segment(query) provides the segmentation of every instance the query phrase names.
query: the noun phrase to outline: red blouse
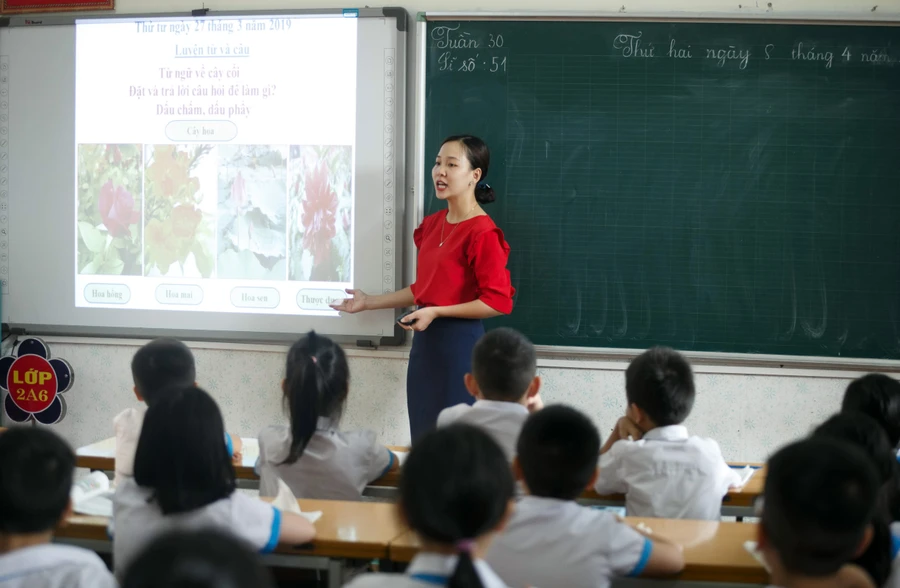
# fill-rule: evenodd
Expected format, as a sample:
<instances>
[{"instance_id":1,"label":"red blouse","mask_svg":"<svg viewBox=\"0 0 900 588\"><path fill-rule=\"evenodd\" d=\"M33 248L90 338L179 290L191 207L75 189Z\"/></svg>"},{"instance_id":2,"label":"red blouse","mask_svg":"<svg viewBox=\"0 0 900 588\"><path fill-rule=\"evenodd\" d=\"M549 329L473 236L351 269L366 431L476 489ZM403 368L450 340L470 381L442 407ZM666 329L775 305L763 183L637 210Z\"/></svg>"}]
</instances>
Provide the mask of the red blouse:
<instances>
[{"instance_id":1,"label":"red blouse","mask_svg":"<svg viewBox=\"0 0 900 588\"><path fill-rule=\"evenodd\" d=\"M412 237L418 250L417 277L411 288L417 306L449 306L480 300L499 313L508 314L512 311L515 290L511 285L510 274L506 267L510 249L503 236L502 232L487 215L477 216L455 225L446 222L447 209L425 218ZM442 225L444 244L440 246Z\"/></svg>"}]
</instances>

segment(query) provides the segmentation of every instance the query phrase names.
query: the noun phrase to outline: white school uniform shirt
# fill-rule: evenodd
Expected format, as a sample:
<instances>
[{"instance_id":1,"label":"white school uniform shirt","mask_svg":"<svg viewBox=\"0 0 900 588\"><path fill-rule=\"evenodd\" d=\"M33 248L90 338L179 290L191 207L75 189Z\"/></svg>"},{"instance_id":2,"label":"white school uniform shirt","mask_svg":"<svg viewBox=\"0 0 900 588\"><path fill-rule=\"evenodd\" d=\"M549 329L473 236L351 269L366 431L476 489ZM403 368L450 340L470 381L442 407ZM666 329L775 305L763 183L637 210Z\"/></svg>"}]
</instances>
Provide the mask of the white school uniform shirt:
<instances>
[{"instance_id":1,"label":"white school uniform shirt","mask_svg":"<svg viewBox=\"0 0 900 588\"><path fill-rule=\"evenodd\" d=\"M519 501L506 528L493 542L486 556L489 565L510 586L521 586L607 588L610 584L610 578L616 576L638 575L644 570L652 552L652 542L629 526L620 522L612 513L582 506L574 502L531 496L526 496Z\"/></svg>"},{"instance_id":2,"label":"white school uniform shirt","mask_svg":"<svg viewBox=\"0 0 900 588\"><path fill-rule=\"evenodd\" d=\"M885 585L886 588L900 588L900 522L893 522L890 526L892 541L891 554L892 562L890 575Z\"/></svg>"},{"instance_id":3,"label":"white school uniform shirt","mask_svg":"<svg viewBox=\"0 0 900 588\"><path fill-rule=\"evenodd\" d=\"M454 423L463 423L475 426L490 434L502 448L511 462L516 454L516 447L519 435L524 424L529 415L528 409L523 405L513 402L486 400L477 400L473 405L461 404L446 408L440 412L437 421L437 426L442 427Z\"/></svg>"},{"instance_id":4,"label":"white school uniform shirt","mask_svg":"<svg viewBox=\"0 0 900 588\"><path fill-rule=\"evenodd\" d=\"M55 544L42 544L15 550L0 556L0 587L5 588L116 588L116 581L104 563L96 553L77 547Z\"/></svg>"},{"instance_id":5,"label":"white school uniform shirt","mask_svg":"<svg viewBox=\"0 0 900 588\"><path fill-rule=\"evenodd\" d=\"M315 432L298 460L292 464L283 463L289 454L292 437L289 426L271 426L261 431L258 438L259 454L256 470L260 478L260 496L271 497L277 494L277 482L280 477L298 498L346 500L360 500L364 489L369 483L385 474L392 466L396 458L392 452L378 442L376 434L368 430L341 432L330 419L320 418Z\"/></svg>"},{"instance_id":6,"label":"white school uniform shirt","mask_svg":"<svg viewBox=\"0 0 900 588\"><path fill-rule=\"evenodd\" d=\"M123 411L114 418L114 426L116 443L115 450L115 482L117 483L125 477L133 477L134 461L143 423L147 410L146 405L138 408L130 408ZM225 440L229 455L233 455L233 443L230 436L226 431Z\"/></svg>"},{"instance_id":7,"label":"white school uniform shirt","mask_svg":"<svg viewBox=\"0 0 900 588\"><path fill-rule=\"evenodd\" d=\"M248 544L250 548L265 553L271 552L277 545L281 527L281 512L269 504L237 491L228 497L186 513L164 515L156 503L150 500L153 491L137 485L133 478L124 478L115 490L113 526L112 530L114 565L116 576L121 578L128 566L147 544L162 533L177 529L191 530L204 529L215 529L229 533Z\"/></svg>"},{"instance_id":8,"label":"white school uniform shirt","mask_svg":"<svg viewBox=\"0 0 900 588\"><path fill-rule=\"evenodd\" d=\"M115 451L115 481L119 482L123 477L133 476L134 460L144 418L147 410L146 405L138 408L128 408L117 415L114 419L115 438L116 442Z\"/></svg>"},{"instance_id":9,"label":"white school uniform shirt","mask_svg":"<svg viewBox=\"0 0 900 588\"><path fill-rule=\"evenodd\" d=\"M457 556L452 556L430 553L420 553L414 557L404 574L372 573L359 576L345 586L349 588L432 588L436 586L445 586L448 580L456 566ZM505 584L484 560L475 560L474 566L484 588L508 588Z\"/></svg>"},{"instance_id":10,"label":"white school uniform shirt","mask_svg":"<svg viewBox=\"0 0 900 588\"><path fill-rule=\"evenodd\" d=\"M626 512L629 516L683 519L719 520L722 500L731 486L740 484L740 476L726 464L717 442L711 439L688 435L687 428L679 424L651 429L639 441L619 440L600 458L598 478L594 489L600 494L626 493Z\"/></svg>"}]
</instances>

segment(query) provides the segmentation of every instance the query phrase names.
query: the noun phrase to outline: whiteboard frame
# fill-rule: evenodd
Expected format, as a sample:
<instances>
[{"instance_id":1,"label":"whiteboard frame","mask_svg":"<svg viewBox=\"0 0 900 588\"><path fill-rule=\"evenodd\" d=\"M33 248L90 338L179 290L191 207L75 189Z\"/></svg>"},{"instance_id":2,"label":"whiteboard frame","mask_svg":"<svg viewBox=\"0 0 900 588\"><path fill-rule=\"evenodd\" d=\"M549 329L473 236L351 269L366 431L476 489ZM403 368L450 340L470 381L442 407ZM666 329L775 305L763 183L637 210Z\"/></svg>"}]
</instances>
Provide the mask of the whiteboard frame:
<instances>
[{"instance_id":1,"label":"whiteboard frame","mask_svg":"<svg viewBox=\"0 0 900 588\"><path fill-rule=\"evenodd\" d=\"M132 21L136 18L175 18L192 19L208 17L298 16L343 16L356 19L375 18L396 19L395 84L393 118L394 161L391 176L394 187L394 219L402 219L411 204L407 195L407 92L407 78L408 48L411 20L409 12L405 8L393 6L375 8L306 8L231 10L216 11L205 8L199 10L135 13L72 14L0 17L0 29L20 28L24 29L60 26L73 26L79 21L112 21L121 20ZM14 335L32 334L46 336L108 337L144 338L158 336L174 336L192 340L230 342L242 340L264 343L279 343L293 340L296 336L291 333L238 331L237 335L225 330L115 327L26 323L16 323L9 332ZM392 336L341 334L328 335L336 341L366 348L381 346L403 346L406 341L406 332L394 322ZM393 286L394 290L405 287L405 265L402 246L393 248ZM402 225L396 222L389 231L395 243L406 244L400 233ZM401 311L395 310L396 317Z\"/></svg>"},{"instance_id":2,"label":"whiteboard frame","mask_svg":"<svg viewBox=\"0 0 900 588\"><path fill-rule=\"evenodd\" d=\"M782 13L749 10L745 13L633 12L594 12L466 11L456 12L430 11L418 13L415 24L416 70L414 157L415 172L413 190L416 225L424 219L425 197L425 134L427 34L427 23L451 20L512 21L630 21L712 22L754 24L819 24L857 26L900 26L896 16L877 16L877 11L867 15L852 13L837 13L812 17L808 14L794 12ZM694 351L682 351L683 355L693 363L711 366L740 366L766 368L774 371L799 369L859 373L873 371L900 373L900 360L769 354L758 354ZM628 362L645 349L538 345L536 349L540 357L554 360L562 367L568 367L569 362L590 361Z\"/></svg>"}]
</instances>

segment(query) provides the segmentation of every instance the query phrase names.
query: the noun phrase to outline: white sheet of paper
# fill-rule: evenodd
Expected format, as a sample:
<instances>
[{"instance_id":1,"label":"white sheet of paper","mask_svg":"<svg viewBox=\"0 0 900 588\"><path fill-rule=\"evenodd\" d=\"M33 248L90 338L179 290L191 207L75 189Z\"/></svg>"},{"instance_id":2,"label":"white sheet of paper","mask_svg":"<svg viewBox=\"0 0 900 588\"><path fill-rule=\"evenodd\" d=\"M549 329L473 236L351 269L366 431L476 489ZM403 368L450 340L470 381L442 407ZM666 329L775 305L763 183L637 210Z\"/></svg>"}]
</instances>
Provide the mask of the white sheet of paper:
<instances>
[{"instance_id":1,"label":"white sheet of paper","mask_svg":"<svg viewBox=\"0 0 900 588\"><path fill-rule=\"evenodd\" d=\"M304 517L312 523L315 523L322 515L321 511L302 512L297 501L297 500L287 485L280 479L278 481L278 492L272 503L273 506L284 512L289 512L297 514Z\"/></svg>"},{"instance_id":2,"label":"white sheet of paper","mask_svg":"<svg viewBox=\"0 0 900 588\"><path fill-rule=\"evenodd\" d=\"M756 541L745 541L744 546L745 550L749 553L765 568L767 572L771 571L768 566L761 553L758 549Z\"/></svg>"}]
</instances>

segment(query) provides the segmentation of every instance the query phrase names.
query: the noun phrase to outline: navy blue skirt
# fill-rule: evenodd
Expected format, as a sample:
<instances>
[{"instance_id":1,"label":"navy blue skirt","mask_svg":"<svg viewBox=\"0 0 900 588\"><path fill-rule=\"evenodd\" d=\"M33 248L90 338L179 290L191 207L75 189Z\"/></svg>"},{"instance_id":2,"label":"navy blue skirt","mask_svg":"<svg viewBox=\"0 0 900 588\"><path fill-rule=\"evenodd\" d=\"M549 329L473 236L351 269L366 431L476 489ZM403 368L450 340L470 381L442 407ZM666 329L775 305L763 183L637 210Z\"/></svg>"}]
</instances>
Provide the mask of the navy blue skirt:
<instances>
[{"instance_id":1,"label":"navy blue skirt","mask_svg":"<svg viewBox=\"0 0 900 588\"><path fill-rule=\"evenodd\" d=\"M464 383L464 375L471 371L471 359L473 348L485 331L481 319L437 318L425 330L414 334L407 375L407 398L411 440L413 443L424 434L435 428L438 415L444 408L462 403L472 404L475 400L468 392Z\"/></svg>"}]
</instances>

